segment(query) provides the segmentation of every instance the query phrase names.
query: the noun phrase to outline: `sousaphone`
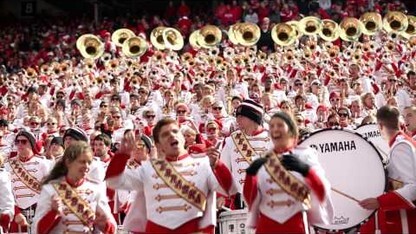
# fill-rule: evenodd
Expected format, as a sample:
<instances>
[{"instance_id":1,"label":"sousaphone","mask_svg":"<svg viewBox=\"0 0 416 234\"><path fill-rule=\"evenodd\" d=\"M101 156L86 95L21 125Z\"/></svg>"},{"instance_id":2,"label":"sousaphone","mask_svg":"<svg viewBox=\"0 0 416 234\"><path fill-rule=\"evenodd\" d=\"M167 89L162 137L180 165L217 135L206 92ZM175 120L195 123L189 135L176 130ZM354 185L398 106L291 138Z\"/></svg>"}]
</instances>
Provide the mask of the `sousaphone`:
<instances>
[{"instance_id":1,"label":"sousaphone","mask_svg":"<svg viewBox=\"0 0 416 234\"><path fill-rule=\"evenodd\" d=\"M257 24L249 23L242 23L238 28L238 29L234 31L236 40L240 45L247 46L252 46L256 44L260 38L261 32L259 27Z\"/></svg>"},{"instance_id":2,"label":"sousaphone","mask_svg":"<svg viewBox=\"0 0 416 234\"><path fill-rule=\"evenodd\" d=\"M123 43L122 50L123 54L127 57L139 57L146 53L146 52L148 49L148 45L145 39L141 38L143 37L134 36L129 38Z\"/></svg>"},{"instance_id":3,"label":"sousaphone","mask_svg":"<svg viewBox=\"0 0 416 234\"><path fill-rule=\"evenodd\" d=\"M273 27L271 31L271 35L273 40L277 45L284 46L288 46L293 44L296 40L297 39L295 29L291 26L289 24L283 23L278 23Z\"/></svg>"},{"instance_id":4,"label":"sousaphone","mask_svg":"<svg viewBox=\"0 0 416 234\"><path fill-rule=\"evenodd\" d=\"M200 29L197 41L200 46L204 48L210 48L215 47L219 45L222 39L222 35L221 31L217 26L211 25L206 25Z\"/></svg>"},{"instance_id":5,"label":"sousaphone","mask_svg":"<svg viewBox=\"0 0 416 234\"><path fill-rule=\"evenodd\" d=\"M76 45L81 55L85 58L98 59L104 52L104 45L98 37L92 34L85 34L83 35L77 39Z\"/></svg>"},{"instance_id":6,"label":"sousaphone","mask_svg":"<svg viewBox=\"0 0 416 234\"><path fill-rule=\"evenodd\" d=\"M393 33L398 33L402 32L406 30L408 26L408 20L407 16L403 13L398 11L391 11L387 13L383 19L383 26L384 30L388 33L395 32Z\"/></svg>"},{"instance_id":7,"label":"sousaphone","mask_svg":"<svg viewBox=\"0 0 416 234\"><path fill-rule=\"evenodd\" d=\"M174 28L168 27L163 30L162 35L166 49L175 50L173 51L178 51L182 49L184 45L184 40L182 35L178 30Z\"/></svg>"},{"instance_id":8,"label":"sousaphone","mask_svg":"<svg viewBox=\"0 0 416 234\"><path fill-rule=\"evenodd\" d=\"M339 26L340 26L340 38L345 41L357 41L362 34L362 30L363 26L361 22L357 19L352 17L347 17L342 20Z\"/></svg>"},{"instance_id":9,"label":"sousaphone","mask_svg":"<svg viewBox=\"0 0 416 234\"><path fill-rule=\"evenodd\" d=\"M321 29L318 34L324 40L330 42L334 41L337 39L338 39L340 32L339 25L334 21L329 19L326 19L322 20L322 25Z\"/></svg>"},{"instance_id":10,"label":"sousaphone","mask_svg":"<svg viewBox=\"0 0 416 234\"><path fill-rule=\"evenodd\" d=\"M319 18L312 16L302 18L299 22L299 28L302 33L309 36L318 34L321 30L322 26L321 20Z\"/></svg>"},{"instance_id":11,"label":"sousaphone","mask_svg":"<svg viewBox=\"0 0 416 234\"><path fill-rule=\"evenodd\" d=\"M167 27L162 26L156 27L158 28L153 29L150 35L150 39L151 43L155 48L159 50L163 50L166 48L164 38L163 40L163 35L164 29Z\"/></svg>"},{"instance_id":12,"label":"sousaphone","mask_svg":"<svg viewBox=\"0 0 416 234\"><path fill-rule=\"evenodd\" d=\"M382 29L383 26L382 17L379 13L375 12L367 12L362 15L361 15L360 19L359 19L363 26L362 30L363 34L367 35L371 35L370 36L375 34Z\"/></svg>"},{"instance_id":13,"label":"sousaphone","mask_svg":"<svg viewBox=\"0 0 416 234\"><path fill-rule=\"evenodd\" d=\"M121 47L123 46L124 41L128 40L127 39L135 36L134 32L129 29L125 28L120 28L122 29L119 29L114 32L113 33L111 37L112 42L115 43L116 46Z\"/></svg>"}]
</instances>

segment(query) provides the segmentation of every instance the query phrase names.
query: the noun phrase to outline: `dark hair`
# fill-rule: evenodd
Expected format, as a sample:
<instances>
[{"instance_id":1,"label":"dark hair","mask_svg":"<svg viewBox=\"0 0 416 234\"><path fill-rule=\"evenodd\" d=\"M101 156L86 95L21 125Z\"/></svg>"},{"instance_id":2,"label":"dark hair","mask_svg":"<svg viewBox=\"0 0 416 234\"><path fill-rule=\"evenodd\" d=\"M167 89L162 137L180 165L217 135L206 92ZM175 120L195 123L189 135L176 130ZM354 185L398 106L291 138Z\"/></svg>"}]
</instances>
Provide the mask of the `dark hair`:
<instances>
[{"instance_id":1,"label":"dark hair","mask_svg":"<svg viewBox=\"0 0 416 234\"><path fill-rule=\"evenodd\" d=\"M164 118L158 121L153 129L152 133L153 137L155 143L159 143L159 135L161 131L162 127L163 127L170 124L177 124L177 121L173 119L168 117L169 118Z\"/></svg>"},{"instance_id":2,"label":"dark hair","mask_svg":"<svg viewBox=\"0 0 416 234\"><path fill-rule=\"evenodd\" d=\"M111 143L111 138L106 134L100 134L98 135L92 140L97 141L103 141L106 146L110 146L112 142Z\"/></svg>"},{"instance_id":3,"label":"dark hair","mask_svg":"<svg viewBox=\"0 0 416 234\"><path fill-rule=\"evenodd\" d=\"M415 72L411 70L411 72L410 70L407 74L407 78L408 77L412 75L416 75L416 73Z\"/></svg>"},{"instance_id":4,"label":"dark hair","mask_svg":"<svg viewBox=\"0 0 416 234\"><path fill-rule=\"evenodd\" d=\"M379 108L376 115L377 121L380 125L381 124L390 130L398 130L400 129L399 124L400 113L398 109L396 107L388 105L386 105Z\"/></svg>"},{"instance_id":5,"label":"dark hair","mask_svg":"<svg viewBox=\"0 0 416 234\"><path fill-rule=\"evenodd\" d=\"M63 176L67 175L68 171L66 164L68 162L70 163L75 161L80 155L87 152L91 154L92 157L92 152L91 148L87 143L82 141L78 141L71 144L65 151L63 157L59 160L57 162L47 177L43 180L42 185L48 184L51 181L59 178Z\"/></svg>"},{"instance_id":6,"label":"dark hair","mask_svg":"<svg viewBox=\"0 0 416 234\"><path fill-rule=\"evenodd\" d=\"M298 127L295 121L293 116L288 114L288 113L282 111L278 111L280 112L277 112L272 116L270 121L275 118L278 118L282 120L288 125L290 136L294 138L298 139L299 136L299 132Z\"/></svg>"}]
</instances>

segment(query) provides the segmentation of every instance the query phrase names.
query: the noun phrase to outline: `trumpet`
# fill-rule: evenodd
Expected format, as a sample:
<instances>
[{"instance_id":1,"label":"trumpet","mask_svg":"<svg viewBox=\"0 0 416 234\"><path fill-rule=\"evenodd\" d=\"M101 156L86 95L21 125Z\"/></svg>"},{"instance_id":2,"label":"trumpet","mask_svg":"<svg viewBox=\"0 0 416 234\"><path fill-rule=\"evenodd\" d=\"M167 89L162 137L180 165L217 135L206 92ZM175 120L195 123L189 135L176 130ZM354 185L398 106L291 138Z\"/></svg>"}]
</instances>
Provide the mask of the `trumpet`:
<instances>
[{"instance_id":1,"label":"trumpet","mask_svg":"<svg viewBox=\"0 0 416 234\"><path fill-rule=\"evenodd\" d=\"M193 55L189 52L185 52L185 53L181 55L181 60L184 62L186 62L192 59L193 59Z\"/></svg>"},{"instance_id":2,"label":"trumpet","mask_svg":"<svg viewBox=\"0 0 416 234\"><path fill-rule=\"evenodd\" d=\"M43 64L42 66L41 64L40 70L41 74L48 74L50 70L50 68L47 64Z\"/></svg>"},{"instance_id":3,"label":"trumpet","mask_svg":"<svg viewBox=\"0 0 416 234\"><path fill-rule=\"evenodd\" d=\"M284 23L278 23L272 28L271 35L274 42L275 43L281 46L288 46L292 44L296 41L296 33L294 28L288 24Z\"/></svg>"},{"instance_id":4,"label":"trumpet","mask_svg":"<svg viewBox=\"0 0 416 234\"><path fill-rule=\"evenodd\" d=\"M53 73L56 75L60 75L61 71L61 67L59 63L55 62L54 61L51 65Z\"/></svg>"},{"instance_id":5,"label":"trumpet","mask_svg":"<svg viewBox=\"0 0 416 234\"><path fill-rule=\"evenodd\" d=\"M333 58L331 59L338 57L339 52L339 48L334 46L332 47L327 51L330 58Z\"/></svg>"},{"instance_id":6,"label":"trumpet","mask_svg":"<svg viewBox=\"0 0 416 234\"><path fill-rule=\"evenodd\" d=\"M383 24L381 15L379 13L373 12L367 12L362 15L359 20L362 22L363 28L362 27L363 34L368 35L373 35L375 34L382 29Z\"/></svg>"},{"instance_id":7,"label":"trumpet","mask_svg":"<svg viewBox=\"0 0 416 234\"><path fill-rule=\"evenodd\" d=\"M69 61L65 61L67 62L64 62L60 64L60 68L61 72L65 73L68 72L71 67L71 65Z\"/></svg>"},{"instance_id":8,"label":"trumpet","mask_svg":"<svg viewBox=\"0 0 416 234\"><path fill-rule=\"evenodd\" d=\"M135 36L134 32L129 29L125 28L120 28L122 29L119 29L114 32L113 33L111 37L112 42L115 43L116 46L121 47L122 47L124 42L128 39Z\"/></svg>"},{"instance_id":9,"label":"trumpet","mask_svg":"<svg viewBox=\"0 0 416 234\"><path fill-rule=\"evenodd\" d=\"M211 25L206 25L200 29L197 40L199 45L204 48L210 48L218 46L222 39L222 35L221 31L217 26Z\"/></svg>"},{"instance_id":10,"label":"trumpet","mask_svg":"<svg viewBox=\"0 0 416 234\"><path fill-rule=\"evenodd\" d=\"M118 67L119 65L119 60L117 59L113 59L107 63L106 66L107 68L112 70Z\"/></svg>"},{"instance_id":11,"label":"trumpet","mask_svg":"<svg viewBox=\"0 0 416 234\"><path fill-rule=\"evenodd\" d=\"M109 53L103 53L103 54L100 58L101 61L105 64L112 59L112 55Z\"/></svg>"},{"instance_id":12,"label":"trumpet","mask_svg":"<svg viewBox=\"0 0 416 234\"><path fill-rule=\"evenodd\" d=\"M104 45L98 37L94 35L90 34L85 34L78 38L76 44L77 48L83 57L86 58L96 59L100 57L101 57L104 52Z\"/></svg>"},{"instance_id":13,"label":"trumpet","mask_svg":"<svg viewBox=\"0 0 416 234\"><path fill-rule=\"evenodd\" d=\"M122 50L123 54L127 57L139 57L146 53L146 52L148 49L148 45L146 41L143 38L135 36L129 38L123 43Z\"/></svg>"},{"instance_id":14,"label":"trumpet","mask_svg":"<svg viewBox=\"0 0 416 234\"><path fill-rule=\"evenodd\" d=\"M327 19L323 19L325 20L322 20L322 28L318 33L321 38L326 41L331 42L336 40L337 39L338 39L340 31L339 26L335 21Z\"/></svg>"},{"instance_id":15,"label":"trumpet","mask_svg":"<svg viewBox=\"0 0 416 234\"><path fill-rule=\"evenodd\" d=\"M90 59L84 59L83 62L85 64L86 68L90 70L94 68L95 65L94 60Z\"/></svg>"},{"instance_id":16,"label":"trumpet","mask_svg":"<svg viewBox=\"0 0 416 234\"><path fill-rule=\"evenodd\" d=\"M339 26L340 26L341 31L340 32L340 38L345 41L357 41L361 35L363 26L362 24L358 19L350 17L347 17L342 20Z\"/></svg>"},{"instance_id":17,"label":"trumpet","mask_svg":"<svg viewBox=\"0 0 416 234\"><path fill-rule=\"evenodd\" d=\"M322 29L322 23L320 19L316 17L312 16L302 18L299 22L299 27L301 32L306 35L315 35L319 33Z\"/></svg>"}]
</instances>

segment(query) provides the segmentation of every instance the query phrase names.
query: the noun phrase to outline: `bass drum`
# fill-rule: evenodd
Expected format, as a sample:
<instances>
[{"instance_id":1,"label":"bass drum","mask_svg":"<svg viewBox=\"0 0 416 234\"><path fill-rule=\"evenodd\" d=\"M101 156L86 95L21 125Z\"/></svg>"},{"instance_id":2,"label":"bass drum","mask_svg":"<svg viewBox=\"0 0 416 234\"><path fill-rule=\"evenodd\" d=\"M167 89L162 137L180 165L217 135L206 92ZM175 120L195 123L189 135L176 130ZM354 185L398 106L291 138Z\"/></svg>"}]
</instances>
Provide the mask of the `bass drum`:
<instances>
[{"instance_id":1,"label":"bass drum","mask_svg":"<svg viewBox=\"0 0 416 234\"><path fill-rule=\"evenodd\" d=\"M364 138L359 134L348 130L336 129L323 129L315 132L307 136L300 142L300 146L315 148L318 152L318 159L323 168L328 179L331 185L331 193L334 209L334 218L330 224L323 224L315 225L315 228L328 231L347 231L358 226L367 221L374 211L365 210L359 206L358 201L368 198L380 196L386 189L386 175L385 166L379 153L372 143Z\"/></svg>"},{"instance_id":2,"label":"bass drum","mask_svg":"<svg viewBox=\"0 0 416 234\"><path fill-rule=\"evenodd\" d=\"M389 159L389 155L388 154L389 150L389 146L387 142L383 139L380 133L380 131L376 123L370 123L369 124L365 124L358 127L355 131L374 144L374 145L377 149L381 155L384 163L387 163Z\"/></svg>"}]
</instances>

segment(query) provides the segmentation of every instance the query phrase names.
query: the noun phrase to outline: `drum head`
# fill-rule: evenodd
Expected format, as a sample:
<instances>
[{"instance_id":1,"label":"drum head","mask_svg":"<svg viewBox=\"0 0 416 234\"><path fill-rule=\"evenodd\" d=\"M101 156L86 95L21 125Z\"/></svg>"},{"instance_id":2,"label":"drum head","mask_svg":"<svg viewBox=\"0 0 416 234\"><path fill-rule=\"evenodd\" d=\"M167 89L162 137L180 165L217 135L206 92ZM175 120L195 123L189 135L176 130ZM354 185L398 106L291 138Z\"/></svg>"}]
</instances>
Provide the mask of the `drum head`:
<instances>
[{"instance_id":1,"label":"drum head","mask_svg":"<svg viewBox=\"0 0 416 234\"><path fill-rule=\"evenodd\" d=\"M313 133L301 141L300 146L310 146L314 148L318 151L318 159L323 168L332 188L331 193L334 209L334 218L331 224L325 225L315 225L319 229L331 230L338 231L347 230L359 225L367 220L374 212L361 208L356 200L360 201L367 198L376 197L382 194L386 188L386 177L385 168L380 155L374 146L360 135L351 131L338 129L325 129Z\"/></svg>"},{"instance_id":2,"label":"drum head","mask_svg":"<svg viewBox=\"0 0 416 234\"><path fill-rule=\"evenodd\" d=\"M383 139L381 135L378 126L374 123L370 123L372 124L367 124L359 126L355 131L371 142L372 142L379 152L383 159L383 162L387 163L388 161L389 144Z\"/></svg>"}]
</instances>

